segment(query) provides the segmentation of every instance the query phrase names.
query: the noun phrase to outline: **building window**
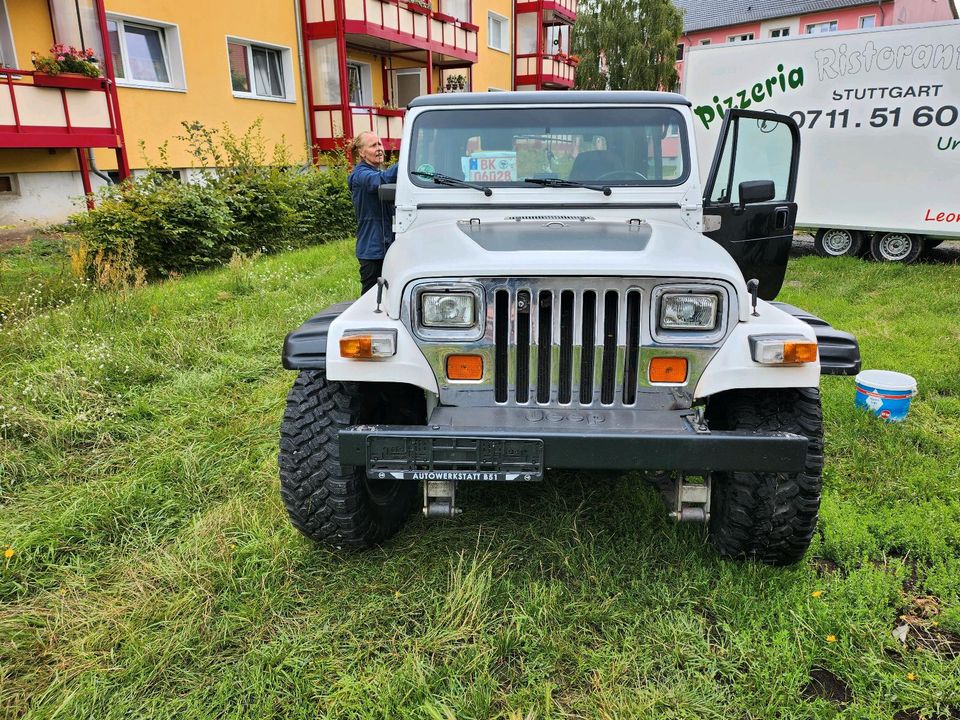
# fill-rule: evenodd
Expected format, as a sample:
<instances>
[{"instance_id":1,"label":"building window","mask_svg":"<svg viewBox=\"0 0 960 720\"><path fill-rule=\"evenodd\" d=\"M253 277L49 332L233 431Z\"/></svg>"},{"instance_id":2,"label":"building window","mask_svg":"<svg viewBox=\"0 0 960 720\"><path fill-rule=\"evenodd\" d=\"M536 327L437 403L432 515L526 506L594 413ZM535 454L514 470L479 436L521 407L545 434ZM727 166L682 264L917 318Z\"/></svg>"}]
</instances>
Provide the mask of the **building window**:
<instances>
[{"instance_id":1,"label":"building window","mask_svg":"<svg viewBox=\"0 0 960 720\"><path fill-rule=\"evenodd\" d=\"M17 64L16 55L13 42L12 28L8 17L5 3L0 0L0 67L16 68Z\"/></svg>"},{"instance_id":2,"label":"building window","mask_svg":"<svg viewBox=\"0 0 960 720\"><path fill-rule=\"evenodd\" d=\"M863 16L859 18L859 28L872 28L876 26L876 15L871 15L867 16Z\"/></svg>"},{"instance_id":3,"label":"building window","mask_svg":"<svg viewBox=\"0 0 960 720\"><path fill-rule=\"evenodd\" d=\"M508 18L497 14L488 10L488 47L504 52L509 52L509 22Z\"/></svg>"},{"instance_id":4,"label":"building window","mask_svg":"<svg viewBox=\"0 0 960 720\"><path fill-rule=\"evenodd\" d=\"M838 21L830 21L821 23L809 24L806 27L806 34L818 34L838 31Z\"/></svg>"},{"instance_id":5,"label":"building window","mask_svg":"<svg viewBox=\"0 0 960 720\"><path fill-rule=\"evenodd\" d=\"M703 39L699 41L700 46L701 45L710 45L712 40L708 39Z\"/></svg>"},{"instance_id":6,"label":"building window","mask_svg":"<svg viewBox=\"0 0 960 720\"><path fill-rule=\"evenodd\" d=\"M291 89L291 80L292 70L289 58L290 52L287 48L267 46L234 38L227 38L227 44L229 65L232 89L235 96L265 99L292 100Z\"/></svg>"},{"instance_id":7,"label":"building window","mask_svg":"<svg viewBox=\"0 0 960 720\"><path fill-rule=\"evenodd\" d=\"M676 61L682 61L684 57L684 45L682 43L678 44L677 43Z\"/></svg>"},{"instance_id":8,"label":"building window","mask_svg":"<svg viewBox=\"0 0 960 720\"><path fill-rule=\"evenodd\" d=\"M730 36L728 38L728 42L738 42L749 41L754 39L754 33L750 32L752 33L747 33Z\"/></svg>"},{"instance_id":9,"label":"building window","mask_svg":"<svg viewBox=\"0 0 960 720\"><path fill-rule=\"evenodd\" d=\"M769 37L773 38L782 37L786 37L790 35L790 28L788 27L781 28L771 29L769 33Z\"/></svg>"},{"instance_id":10,"label":"building window","mask_svg":"<svg viewBox=\"0 0 960 720\"><path fill-rule=\"evenodd\" d=\"M109 17L107 22L109 43L118 84L145 87L180 89L185 87L179 41L179 34L176 26L126 18Z\"/></svg>"},{"instance_id":11,"label":"building window","mask_svg":"<svg viewBox=\"0 0 960 720\"><path fill-rule=\"evenodd\" d=\"M372 70L370 64L354 61L347 61L347 74L350 104L356 106L373 106L373 100L371 92L372 88Z\"/></svg>"},{"instance_id":12,"label":"building window","mask_svg":"<svg viewBox=\"0 0 960 720\"><path fill-rule=\"evenodd\" d=\"M0 196L4 196L19 195L19 189L15 175L0 175Z\"/></svg>"}]
</instances>

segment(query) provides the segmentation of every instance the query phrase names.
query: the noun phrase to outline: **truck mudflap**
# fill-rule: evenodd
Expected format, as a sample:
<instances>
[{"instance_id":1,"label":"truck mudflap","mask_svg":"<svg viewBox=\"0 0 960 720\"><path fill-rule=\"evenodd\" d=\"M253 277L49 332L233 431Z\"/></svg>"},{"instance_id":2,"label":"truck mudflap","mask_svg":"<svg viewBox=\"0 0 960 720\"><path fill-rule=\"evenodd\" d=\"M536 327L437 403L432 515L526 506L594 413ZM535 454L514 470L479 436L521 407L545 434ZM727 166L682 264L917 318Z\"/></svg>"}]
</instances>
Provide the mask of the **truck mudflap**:
<instances>
[{"instance_id":1,"label":"truck mudflap","mask_svg":"<svg viewBox=\"0 0 960 720\"><path fill-rule=\"evenodd\" d=\"M331 323L353 304L353 300L329 306L309 319L296 330L287 335L284 342L282 357L283 367L287 369L326 369L326 351L328 331Z\"/></svg>"},{"instance_id":2,"label":"truck mudflap","mask_svg":"<svg viewBox=\"0 0 960 720\"><path fill-rule=\"evenodd\" d=\"M821 375L856 375L861 370L861 357L857 339L853 334L835 329L826 321L804 310L789 304L780 302L771 302L770 304L813 327L817 337L821 369Z\"/></svg>"},{"instance_id":3,"label":"truck mudflap","mask_svg":"<svg viewBox=\"0 0 960 720\"><path fill-rule=\"evenodd\" d=\"M717 471L800 472L805 464L808 441L804 436L781 432L759 433L736 431L711 431L699 421L694 410L662 410L510 408L437 407L426 426L360 425L339 431L341 463L365 467L368 477L445 481L530 481L542 479L544 468L680 471L695 474Z\"/></svg>"}]
</instances>

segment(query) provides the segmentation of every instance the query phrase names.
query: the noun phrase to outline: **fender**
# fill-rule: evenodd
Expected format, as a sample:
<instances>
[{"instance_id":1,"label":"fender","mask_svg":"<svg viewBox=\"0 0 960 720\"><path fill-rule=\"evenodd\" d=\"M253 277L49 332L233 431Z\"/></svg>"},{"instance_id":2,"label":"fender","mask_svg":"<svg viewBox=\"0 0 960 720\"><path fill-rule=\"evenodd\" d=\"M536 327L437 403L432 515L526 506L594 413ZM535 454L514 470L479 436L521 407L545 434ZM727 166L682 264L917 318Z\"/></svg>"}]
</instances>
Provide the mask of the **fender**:
<instances>
[{"instance_id":1,"label":"fender","mask_svg":"<svg viewBox=\"0 0 960 720\"><path fill-rule=\"evenodd\" d=\"M817 337L821 374L830 375L857 375L861 368L861 356L857 339L853 334L835 329L826 321L804 310L782 302L771 302L774 306L812 326Z\"/></svg>"},{"instance_id":2,"label":"fender","mask_svg":"<svg viewBox=\"0 0 960 720\"><path fill-rule=\"evenodd\" d=\"M769 303L760 300L757 306L758 316L751 316L748 321L738 323L701 375L694 394L695 400L727 390L737 389L819 387L820 362L786 366L764 366L753 361L749 345L749 335L780 334L787 332L803 336L810 340L816 340L816 333L812 327Z\"/></svg>"},{"instance_id":3,"label":"fender","mask_svg":"<svg viewBox=\"0 0 960 720\"><path fill-rule=\"evenodd\" d=\"M284 368L293 370L308 369L326 370L327 337L330 325L335 319L352 305L353 300L332 305L319 312L304 323L295 331L288 334L285 338L282 355L282 363Z\"/></svg>"},{"instance_id":4,"label":"fender","mask_svg":"<svg viewBox=\"0 0 960 720\"><path fill-rule=\"evenodd\" d=\"M440 390L433 369L404 324L398 319L391 318L384 312L376 312L376 293L370 290L332 320L327 331L325 363L326 377L332 380L358 382L387 382L413 385L435 394ZM393 357L364 360L342 358L339 354L339 341L344 331L350 329L360 330L383 329L395 330L397 335L397 351Z\"/></svg>"}]
</instances>

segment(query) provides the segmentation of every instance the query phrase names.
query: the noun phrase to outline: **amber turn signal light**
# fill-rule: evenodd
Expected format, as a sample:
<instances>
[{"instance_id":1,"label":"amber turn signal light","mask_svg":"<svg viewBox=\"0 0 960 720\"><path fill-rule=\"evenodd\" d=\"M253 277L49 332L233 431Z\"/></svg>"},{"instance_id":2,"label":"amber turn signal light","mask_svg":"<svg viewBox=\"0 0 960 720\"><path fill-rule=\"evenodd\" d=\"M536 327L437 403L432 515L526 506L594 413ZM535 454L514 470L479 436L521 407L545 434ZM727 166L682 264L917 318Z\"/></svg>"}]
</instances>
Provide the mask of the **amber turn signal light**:
<instances>
[{"instance_id":1,"label":"amber turn signal light","mask_svg":"<svg viewBox=\"0 0 960 720\"><path fill-rule=\"evenodd\" d=\"M649 368L649 381L653 383L683 383L687 380L688 363L687 359L682 357L655 357L650 361Z\"/></svg>"},{"instance_id":2,"label":"amber turn signal light","mask_svg":"<svg viewBox=\"0 0 960 720\"><path fill-rule=\"evenodd\" d=\"M483 376L483 360L482 356L476 355L449 355L446 362L447 374L448 379L453 380L481 380Z\"/></svg>"},{"instance_id":3,"label":"amber turn signal light","mask_svg":"<svg viewBox=\"0 0 960 720\"><path fill-rule=\"evenodd\" d=\"M784 349L784 363L811 363L817 360L817 344L813 342L785 342Z\"/></svg>"},{"instance_id":4,"label":"amber turn signal light","mask_svg":"<svg viewBox=\"0 0 960 720\"><path fill-rule=\"evenodd\" d=\"M372 348L372 338L368 335L356 335L352 336L341 337L340 342L340 353L342 357L349 358L369 358L373 357Z\"/></svg>"}]
</instances>

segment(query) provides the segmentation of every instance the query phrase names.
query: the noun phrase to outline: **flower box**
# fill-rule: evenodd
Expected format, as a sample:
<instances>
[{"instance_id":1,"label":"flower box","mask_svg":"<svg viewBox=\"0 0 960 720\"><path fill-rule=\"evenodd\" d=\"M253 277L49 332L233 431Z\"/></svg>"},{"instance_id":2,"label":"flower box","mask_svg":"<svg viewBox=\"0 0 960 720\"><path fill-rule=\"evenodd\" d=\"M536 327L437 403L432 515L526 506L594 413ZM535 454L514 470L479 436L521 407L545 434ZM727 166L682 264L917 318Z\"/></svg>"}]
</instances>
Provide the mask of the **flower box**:
<instances>
[{"instance_id":1,"label":"flower box","mask_svg":"<svg viewBox=\"0 0 960 720\"><path fill-rule=\"evenodd\" d=\"M449 23L453 23L456 21L456 17L436 11L433 14L434 18L443 22Z\"/></svg>"},{"instance_id":2,"label":"flower box","mask_svg":"<svg viewBox=\"0 0 960 720\"><path fill-rule=\"evenodd\" d=\"M461 20L459 23L460 27L468 31L475 32L479 32L479 26L472 23Z\"/></svg>"},{"instance_id":3,"label":"flower box","mask_svg":"<svg viewBox=\"0 0 960 720\"><path fill-rule=\"evenodd\" d=\"M431 13L431 9L423 6L412 3L407 3L407 9L411 11L422 15L429 16Z\"/></svg>"},{"instance_id":4,"label":"flower box","mask_svg":"<svg viewBox=\"0 0 960 720\"><path fill-rule=\"evenodd\" d=\"M104 78L100 77L94 78L78 73L60 73L56 75L52 75L44 73L35 72L33 76L34 85L44 87L48 87L66 89L95 90L102 89Z\"/></svg>"}]
</instances>

